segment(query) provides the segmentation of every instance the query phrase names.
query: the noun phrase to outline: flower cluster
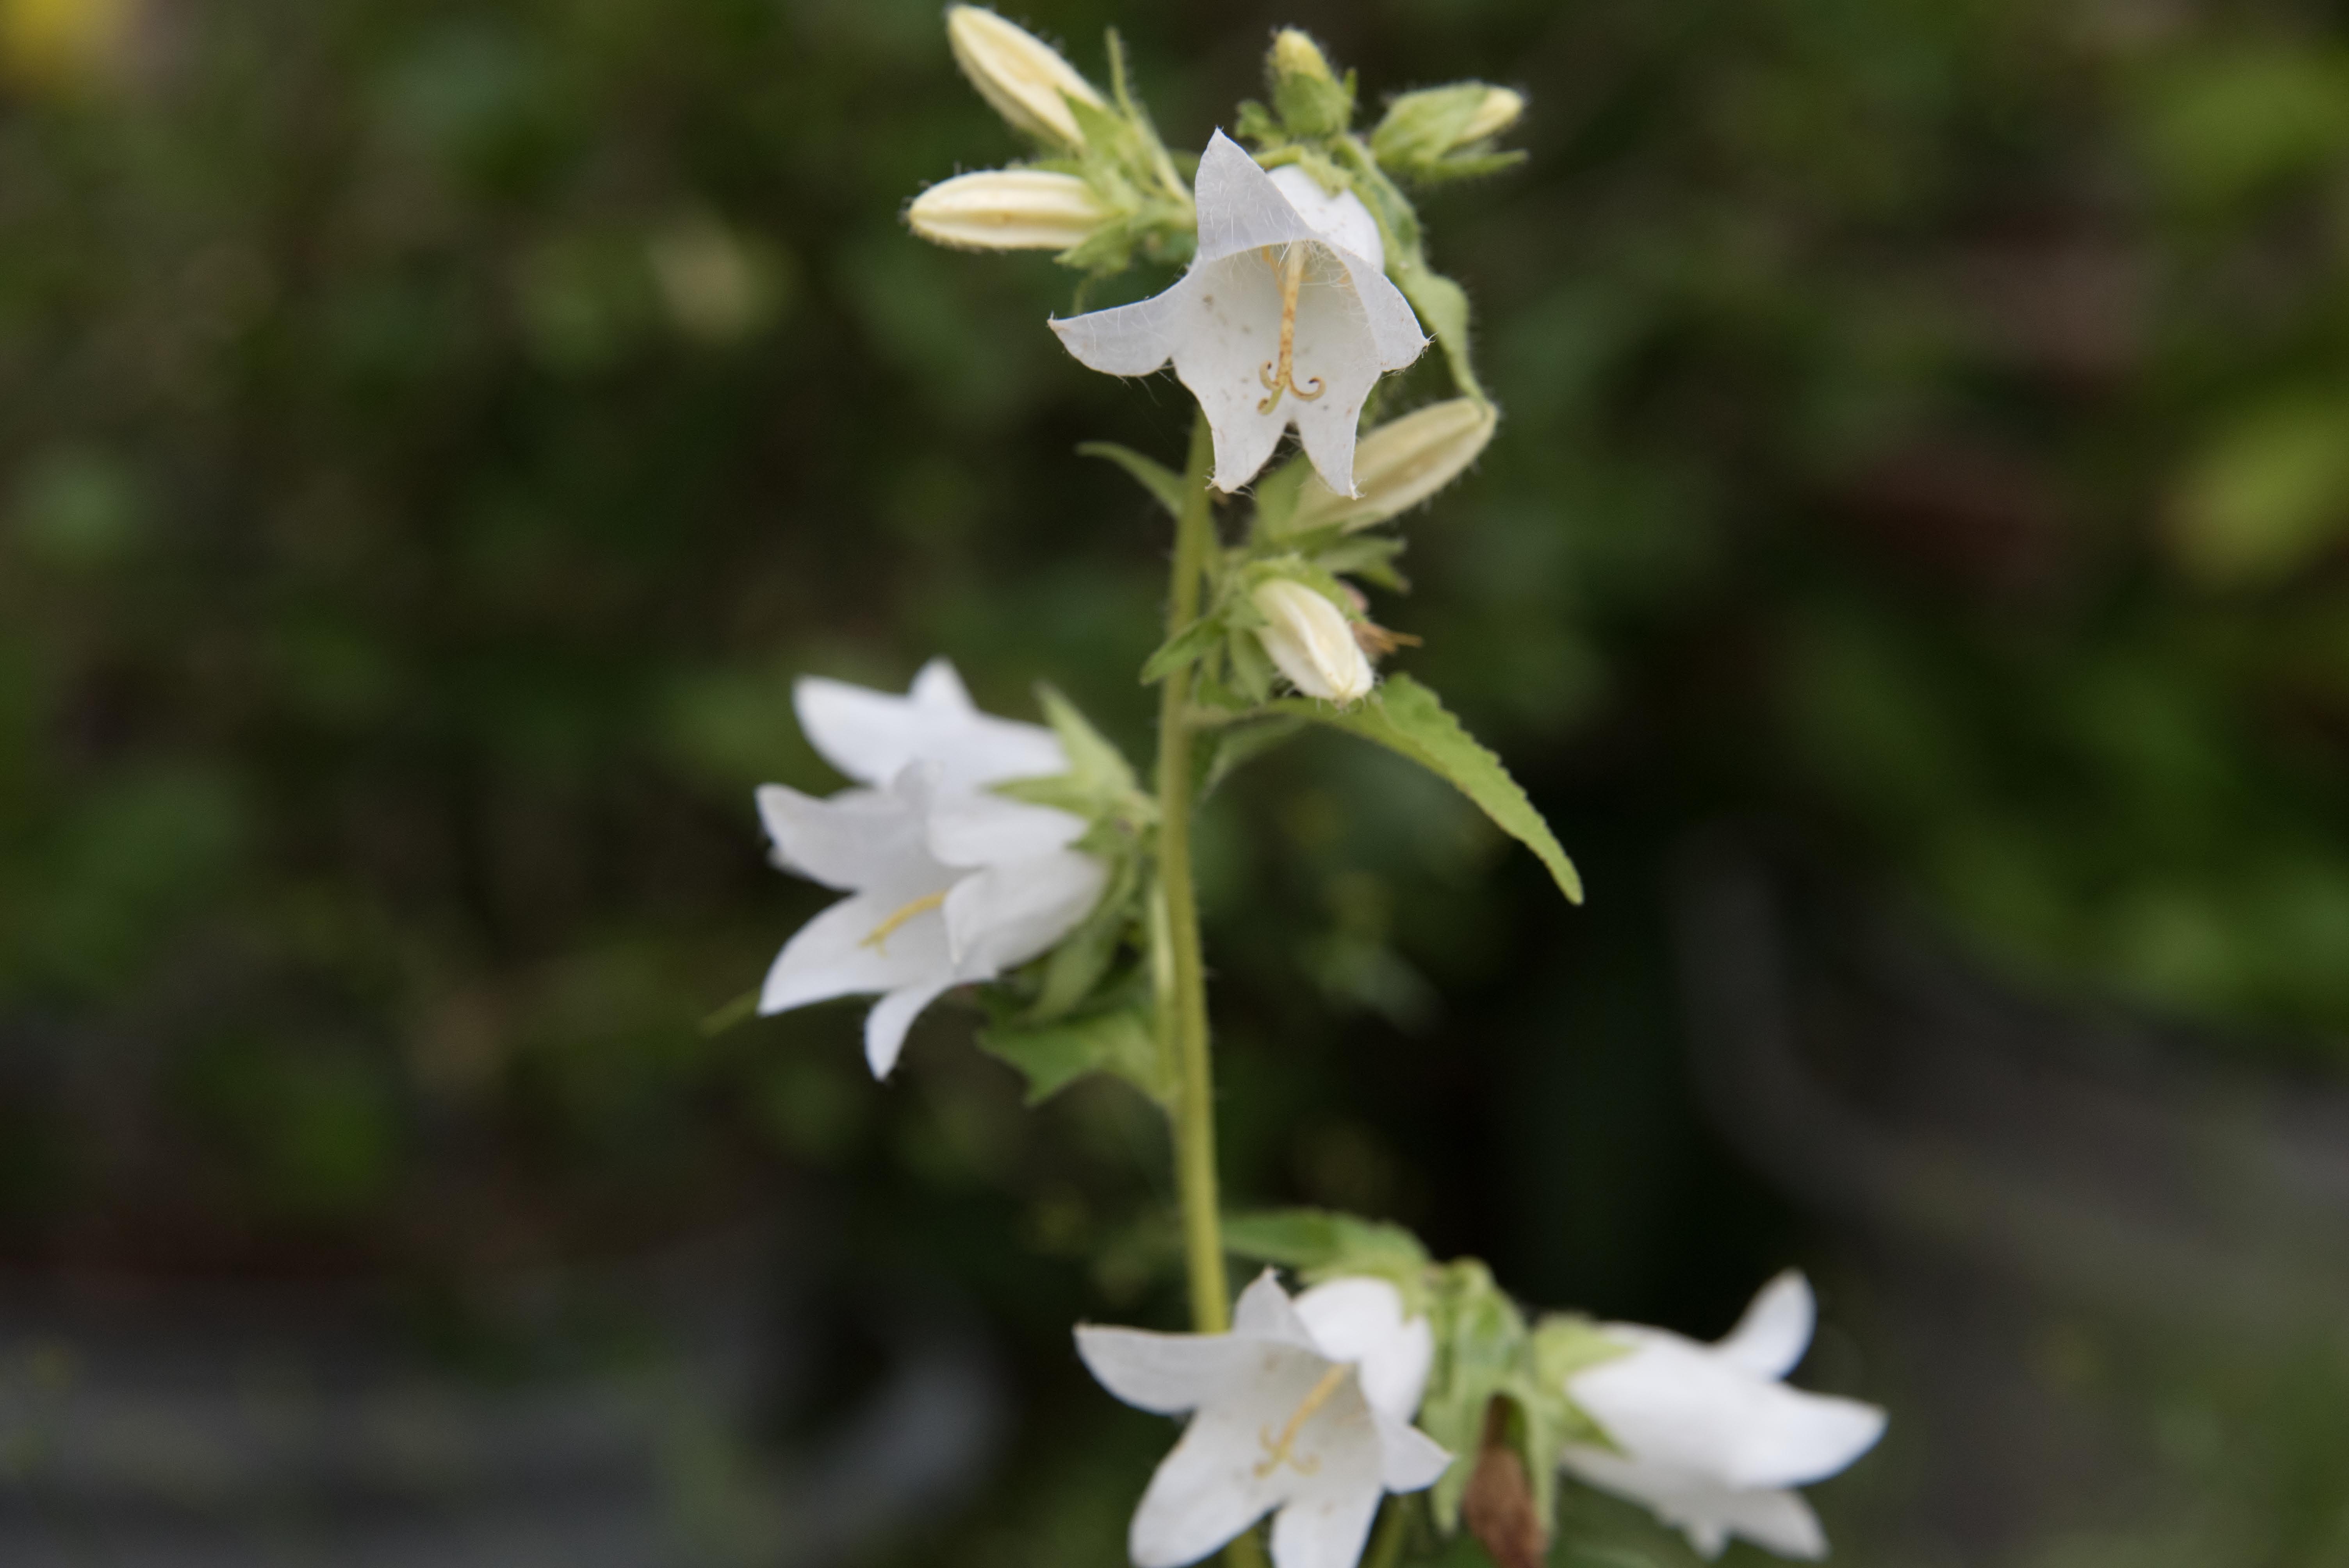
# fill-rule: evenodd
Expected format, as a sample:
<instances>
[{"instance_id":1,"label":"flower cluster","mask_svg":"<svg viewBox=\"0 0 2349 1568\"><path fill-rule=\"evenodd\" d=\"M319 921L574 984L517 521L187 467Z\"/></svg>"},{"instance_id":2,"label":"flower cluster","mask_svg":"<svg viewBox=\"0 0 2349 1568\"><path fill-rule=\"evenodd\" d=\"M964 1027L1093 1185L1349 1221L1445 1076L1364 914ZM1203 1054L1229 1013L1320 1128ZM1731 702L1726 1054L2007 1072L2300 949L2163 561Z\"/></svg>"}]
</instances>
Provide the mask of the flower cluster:
<instances>
[{"instance_id":1,"label":"flower cluster","mask_svg":"<svg viewBox=\"0 0 2349 1568\"><path fill-rule=\"evenodd\" d=\"M1494 143L1525 111L1519 94L1476 81L1402 94L1367 134L1355 130L1357 87L1301 32L1277 34L1268 61L1268 104L1245 104L1193 163L1169 151L1133 93L1113 34L1104 91L1043 42L989 11L960 5L947 13L953 56L983 98L1037 153L1029 162L945 180L913 200L906 221L925 240L979 251L1043 249L1092 280L1143 263L1185 268L1155 295L1049 322L1078 364L1121 377L1172 370L1199 409L1183 468L1095 443L1173 516L1176 541L1164 640L1140 673L1161 695L1154 787L1062 697L1043 689L1044 726L980 713L946 661L926 665L904 696L811 677L796 687L797 714L814 749L852 782L824 799L770 785L757 798L779 866L844 894L789 940L757 999L765 1014L849 995L875 995L864 1042L876 1078L894 1068L912 1018L947 992L966 990L986 1014L980 1044L1026 1073L1037 1099L1089 1073L1123 1078L1169 1118L1195 1332L1079 1326L1075 1351L1110 1394L1185 1424L1133 1513L1128 1545L1136 1568L1180 1568L1229 1544L1238 1563L1259 1563L1263 1520L1274 1568L1354 1568L1377 1531L1387 1563L1408 1544L1467 1530L1504 1568L1546 1560L1566 1479L1639 1502L1711 1557L1737 1536L1793 1558L1825 1554L1825 1532L1796 1488L1841 1471L1879 1439L1882 1410L1785 1384L1811 1341L1816 1303L1801 1274L1780 1275L1720 1343L1557 1312L1529 1316L1476 1259L1439 1262L1398 1227L1318 1211L1225 1215L1216 1192L1215 1103L1188 832L1198 799L1247 759L1317 725L1375 742L1440 775L1543 861L1568 899L1582 893L1565 849L1505 768L1413 676L1377 666L1415 639L1373 622L1369 590L1403 593L1394 522L1467 472L1500 423L1474 368L1465 293L1433 268L1411 190L1506 168L1516 157ZM1433 341L1450 387L1397 412L1385 400ZM1270 1264L1232 1302L1226 1257Z\"/></svg>"}]
</instances>

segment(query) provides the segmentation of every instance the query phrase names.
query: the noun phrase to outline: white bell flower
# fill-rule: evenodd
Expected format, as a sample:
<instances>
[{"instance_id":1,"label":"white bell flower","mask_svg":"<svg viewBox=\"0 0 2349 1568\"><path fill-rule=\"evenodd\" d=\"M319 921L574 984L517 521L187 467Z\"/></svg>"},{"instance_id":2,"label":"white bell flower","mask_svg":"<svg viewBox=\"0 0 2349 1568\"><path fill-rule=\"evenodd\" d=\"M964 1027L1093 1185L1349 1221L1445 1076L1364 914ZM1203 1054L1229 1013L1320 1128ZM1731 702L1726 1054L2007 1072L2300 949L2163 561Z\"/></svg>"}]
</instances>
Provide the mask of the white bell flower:
<instances>
[{"instance_id":1,"label":"white bell flower","mask_svg":"<svg viewBox=\"0 0 2349 1568\"><path fill-rule=\"evenodd\" d=\"M1734 1534L1791 1558L1825 1557L1828 1543L1814 1511L1794 1488L1843 1470L1878 1441L1887 1422L1884 1410L1858 1401L1803 1392L1782 1382L1811 1342L1816 1307L1804 1275L1790 1270L1765 1285L1730 1336L1711 1346L1644 1325L1609 1324L1601 1329L1630 1351L1569 1376L1567 1393L1605 1432L1616 1449L1570 1444L1561 1457L1565 1469L1588 1483L1639 1502L1685 1533L1700 1553L1716 1557Z\"/></svg>"},{"instance_id":2,"label":"white bell flower","mask_svg":"<svg viewBox=\"0 0 2349 1568\"><path fill-rule=\"evenodd\" d=\"M1051 323L1054 330L1080 362L1108 374L1149 375L1172 359L1178 378L1197 398L1214 434L1216 487L1228 492L1252 480L1292 424L1311 463L1330 490L1350 497L1357 427L1365 398L1381 375L1411 365L1427 344L1409 304L1385 275L1377 224L1357 196L1324 192L1303 170L1291 167L1268 173L1218 130L1201 159L1195 184L1198 247L1192 266L1171 288L1149 300Z\"/></svg>"},{"instance_id":3,"label":"white bell flower","mask_svg":"<svg viewBox=\"0 0 2349 1568\"><path fill-rule=\"evenodd\" d=\"M794 686L794 707L803 730L816 752L849 779L868 786L887 786L916 761L937 765L939 784L947 790L972 789L1017 779L1050 777L1067 772L1070 761L1056 735L1044 726L999 718L978 710L950 663L939 657L925 664L904 697L821 677L802 677Z\"/></svg>"},{"instance_id":4,"label":"white bell flower","mask_svg":"<svg viewBox=\"0 0 2349 1568\"><path fill-rule=\"evenodd\" d=\"M1290 579L1272 579L1259 584L1249 596L1251 604L1266 620L1257 632L1260 643L1278 668L1302 695L1321 700L1350 705L1370 694L1375 676L1345 614L1320 593Z\"/></svg>"},{"instance_id":5,"label":"white bell flower","mask_svg":"<svg viewBox=\"0 0 2349 1568\"><path fill-rule=\"evenodd\" d=\"M1103 892L1108 873L1099 860L1070 847L1088 829L1084 820L1070 813L972 791L945 790L935 762L916 762L885 789L854 789L822 800L779 785L762 786L756 797L779 866L849 894L804 925L782 949L763 983L759 1011L769 1015L841 995L879 993L865 1028L866 1058L876 1078L888 1076L912 1021L929 1003L955 985L988 981L1050 950L1086 917Z\"/></svg>"},{"instance_id":6,"label":"white bell flower","mask_svg":"<svg viewBox=\"0 0 2349 1568\"><path fill-rule=\"evenodd\" d=\"M1274 1568L1354 1568L1382 1495L1430 1487L1452 1461L1446 1450L1412 1425L1433 1357L1432 1334L1424 1317L1405 1318L1400 1293L1381 1279L1351 1278L1328 1282L1291 1300L1268 1269L1240 1295L1229 1334L1168 1334L1083 1326L1075 1330L1080 1357L1104 1387L1129 1405L1164 1415L1195 1412L1146 1490L1129 1531L1129 1553L1137 1568L1174 1568L1199 1561L1275 1510L1271 1542Z\"/></svg>"}]
</instances>

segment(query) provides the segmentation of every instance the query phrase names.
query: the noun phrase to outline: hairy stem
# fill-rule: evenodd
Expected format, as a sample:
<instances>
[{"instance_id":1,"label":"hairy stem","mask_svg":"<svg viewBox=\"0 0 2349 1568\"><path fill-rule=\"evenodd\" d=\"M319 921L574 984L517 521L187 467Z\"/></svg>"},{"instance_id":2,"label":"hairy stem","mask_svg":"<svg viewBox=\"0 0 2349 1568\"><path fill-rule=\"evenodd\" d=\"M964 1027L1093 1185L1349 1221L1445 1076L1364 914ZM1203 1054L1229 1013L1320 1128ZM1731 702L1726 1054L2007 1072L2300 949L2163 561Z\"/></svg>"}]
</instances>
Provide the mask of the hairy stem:
<instances>
[{"instance_id":1,"label":"hairy stem","mask_svg":"<svg viewBox=\"0 0 2349 1568\"><path fill-rule=\"evenodd\" d=\"M1215 1113L1202 956L1192 869L1193 734L1187 717L1192 682L1188 667L1171 675L1163 685L1158 766L1160 888L1164 903L1171 1016L1164 1020L1176 1073L1174 1152L1195 1329L1217 1334L1228 1329L1230 1299L1219 1225ZM1203 417L1193 433L1177 527L1168 611L1169 634L1187 626L1199 614L1202 585L1214 540L1208 488L1213 444Z\"/></svg>"}]
</instances>

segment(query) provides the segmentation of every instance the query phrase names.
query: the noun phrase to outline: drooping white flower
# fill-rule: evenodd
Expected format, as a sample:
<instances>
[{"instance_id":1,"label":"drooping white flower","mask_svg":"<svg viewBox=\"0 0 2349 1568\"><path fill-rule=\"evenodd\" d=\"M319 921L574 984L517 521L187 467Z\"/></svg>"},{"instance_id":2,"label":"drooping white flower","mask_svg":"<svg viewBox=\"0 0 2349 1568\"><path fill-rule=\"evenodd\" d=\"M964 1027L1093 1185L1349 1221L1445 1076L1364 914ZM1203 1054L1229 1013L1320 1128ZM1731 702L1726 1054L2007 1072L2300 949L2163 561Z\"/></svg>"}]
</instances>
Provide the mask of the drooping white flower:
<instances>
[{"instance_id":1,"label":"drooping white flower","mask_svg":"<svg viewBox=\"0 0 2349 1568\"><path fill-rule=\"evenodd\" d=\"M1081 817L985 792L989 784L1067 771L1066 752L1050 729L987 716L975 707L950 665L938 659L925 666L905 697L814 677L798 682L794 702L814 749L862 786L821 799L773 784L759 789L756 800L781 867L850 894L812 919L782 949L763 984L759 1010L766 1015L845 995L880 994L866 1024L866 1057L877 1078L892 1070L913 1017L951 985L993 979L1057 945L1091 911L1107 882L1102 862L1071 847L1088 827Z\"/></svg>"},{"instance_id":2,"label":"drooping white flower","mask_svg":"<svg viewBox=\"0 0 2349 1568\"><path fill-rule=\"evenodd\" d=\"M822 800L776 784L761 787L756 799L781 867L850 894L802 926L780 953L762 986L759 1012L769 1015L841 995L879 993L865 1030L866 1058L877 1078L892 1070L911 1022L929 1003L955 985L990 980L1052 948L1089 913L1103 890L1107 872L1100 861L1070 847L1088 825L1070 813L976 792L946 790L936 763L917 762L885 789L855 789Z\"/></svg>"},{"instance_id":3,"label":"drooping white flower","mask_svg":"<svg viewBox=\"0 0 2349 1568\"><path fill-rule=\"evenodd\" d=\"M1185 1432L1155 1473L1131 1524L1128 1551L1137 1568L1178 1568L1204 1558L1271 1511L1274 1568L1354 1568L1382 1496L1430 1487L1450 1463L1450 1454L1412 1425L1432 1361L1433 1337L1425 1318L1405 1318L1400 1294L1388 1283L1365 1277L1331 1281L1291 1300L1268 1269L1239 1298L1229 1334L1165 1334L1081 1326L1075 1331L1080 1356L1103 1387L1124 1402L1164 1415L1193 1413Z\"/></svg>"},{"instance_id":4,"label":"drooping white flower","mask_svg":"<svg viewBox=\"0 0 2349 1568\"><path fill-rule=\"evenodd\" d=\"M1202 158L1196 181L1197 252L1192 266L1174 286L1150 300L1051 323L1079 361L1112 375L1145 376L1172 360L1178 378L1197 398L1214 434L1216 487L1231 491L1253 480L1292 424L1314 468L1331 490L1350 496L1356 429L1365 397L1381 375L1412 364L1427 342L1408 303L1385 275L1377 224L1357 197L1324 192L1303 170L1289 166L1268 174L1218 130Z\"/></svg>"},{"instance_id":5,"label":"drooping white flower","mask_svg":"<svg viewBox=\"0 0 2349 1568\"><path fill-rule=\"evenodd\" d=\"M1572 1444L1561 1457L1565 1469L1590 1484L1644 1504L1710 1559L1738 1535L1785 1556L1814 1559L1826 1556L1827 1543L1816 1514L1794 1488L1835 1475L1866 1452L1880 1437L1887 1418L1881 1408L1854 1400L1804 1392L1782 1382L1810 1344L1816 1312L1812 1293L1801 1274L1789 1270L1765 1285L1730 1336L1711 1346L1644 1325L1608 1324L1601 1330L1630 1350L1568 1377L1568 1395L1604 1429L1616 1449Z\"/></svg>"},{"instance_id":6,"label":"drooping white flower","mask_svg":"<svg viewBox=\"0 0 2349 1568\"><path fill-rule=\"evenodd\" d=\"M940 657L925 664L904 697L822 677L802 677L794 686L794 707L804 732L816 752L851 779L872 787L891 784L913 762L936 764L941 786L949 790L976 789L1016 779L1054 776L1067 771L1070 762L1057 737L1046 727L1000 718L978 710L949 661Z\"/></svg>"},{"instance_id":7,"label":"drooping white flower","mask_svg":"<svg viewBox=\"0 0 2349 1568\"><path fill-rule=\"evenodd\" d=\"M1329 598L1302 583L1288 579L1272 579L1259 584L1250 595L1250 603L1266 619L1257 632L1260 643L1285 676L1306 696L1345 704L1360 700L1371 692L1376 678L1346 616Z\"/></svg>"}]
</instances>

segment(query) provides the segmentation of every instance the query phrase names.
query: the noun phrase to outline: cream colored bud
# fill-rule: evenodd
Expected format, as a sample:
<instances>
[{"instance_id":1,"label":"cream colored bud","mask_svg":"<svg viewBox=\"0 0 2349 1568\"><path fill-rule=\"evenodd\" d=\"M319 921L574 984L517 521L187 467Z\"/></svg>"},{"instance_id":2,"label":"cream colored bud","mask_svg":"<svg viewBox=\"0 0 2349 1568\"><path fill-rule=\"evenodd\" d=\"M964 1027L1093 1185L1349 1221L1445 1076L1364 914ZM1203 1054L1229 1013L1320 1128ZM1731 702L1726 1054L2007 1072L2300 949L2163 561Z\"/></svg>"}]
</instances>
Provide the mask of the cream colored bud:
<instances>
[{"instance_id":1,"label":"cream colored bud","mask_svg":"<svg viewBox=\"0 0 2349 1568\"><path fill-rule=\"evenodd\" d=\"M1072 150L1083 148L1084 137L1067 100L1071 98L1095 108L1106 107L1102 97L1057 51L1020 27L988 10L975 5L955 5L947 14L950 48L962 72L985 99L1017 132Z\"/></svg>"},{"instance_id":2,"label":"cream colored bud","mask_svg":"<svg viewBox=\"0 0 2349 1568\"><path fill-rule=\"evenodd\" d=\"M938 244L972 250L1066 250L1085 241L1111 214L1080 177L1045 170L1017 169L979 172L952 178L926 189L908 206L906 218L916 235Z\"/></svg>"},{"instance_id":3,"label":"cream colored bud","mask_svg":"<svg viewBox=\"0 0 2349 1568\"><path fill-rule=\"evenodd\" d=\"M1327 597L1302 583L1288 579L1274 579L1257 586L1249 600L1267 623L1257 630L1264 649L1282 673L1301 694L1323 700L1351 704L1368 695L1374 684L1374 676L1345 614Z\"/></svg>"},{"instance_id":4,"label":"cream colored bud","mask_svg":"<svg viewBox=\"0 0 2349 1568\"><path fill-rule=\"evenodd\" d=\"M1276 33L1270 58L1271 68L1277 76L1298 76L1334 81L1334 74L1321 50L1309 36L1299 29L1286 28Z\"/></svg>"},{"instance_id":5,"label":"cream colored bud","mask_svg":"<svg viewBox=\"0 0 2349 1568\"><path fill-rule=\"evenodd\" d=\"M1498 418L1493 404L1464 397L1431 405L1381 426L1362 437L1356 449L1355 475L1359 494L1350 498L1334 493L1316 476L1308 478L1287 529L1291 532L1338 525L1351 530L1366 527L1409 510L1444 488L1473 463L1491 439Z\"/></svg>"},{"instance_id":6,"label":"cream colored bud","mask_svg":"<svg viewBox=\"0 0 2349 1568\"><path fill-rule=\"evenodd\" d=\"M1464 145L1505 132L1518 121L1526 107L1526 100L1520 93L1503 88L1487 88L1476 109L1459 133L1458 141Z\"/></svg>"}]
</instances>

